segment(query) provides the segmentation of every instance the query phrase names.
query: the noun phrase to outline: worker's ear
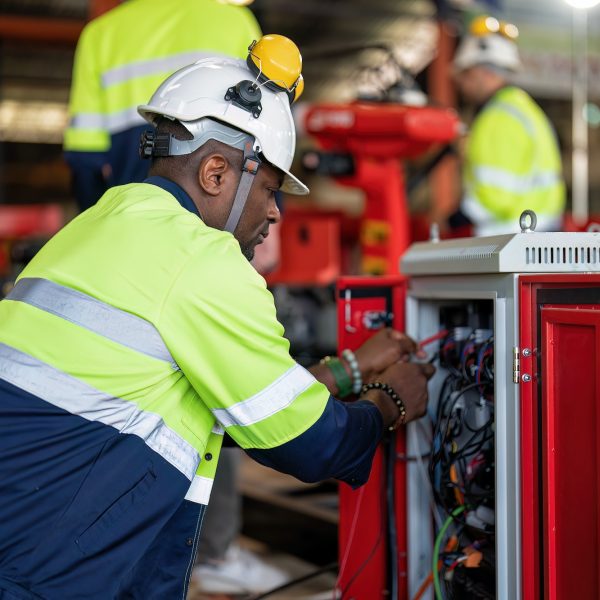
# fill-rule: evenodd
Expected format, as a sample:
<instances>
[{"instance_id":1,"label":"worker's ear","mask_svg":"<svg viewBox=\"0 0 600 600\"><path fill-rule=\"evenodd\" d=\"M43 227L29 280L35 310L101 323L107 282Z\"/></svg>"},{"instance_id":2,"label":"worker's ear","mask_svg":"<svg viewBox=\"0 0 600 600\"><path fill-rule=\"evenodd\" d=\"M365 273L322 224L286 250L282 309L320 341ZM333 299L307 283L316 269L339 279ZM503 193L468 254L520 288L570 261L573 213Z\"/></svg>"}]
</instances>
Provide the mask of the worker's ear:
<instances>
[{"instance_id":1,"label":"worker's ear","mask_svg":"<svg viewBox=\"0 0 600 600\"><path fill-rule=\"evenodd\" d=\"M231 164L225 156L216 152L207 156L201 160L198 170L198 182L202 190L210 196L216 197L228 191L233 182L232 171Z\"/></svg>"}]
</instances>

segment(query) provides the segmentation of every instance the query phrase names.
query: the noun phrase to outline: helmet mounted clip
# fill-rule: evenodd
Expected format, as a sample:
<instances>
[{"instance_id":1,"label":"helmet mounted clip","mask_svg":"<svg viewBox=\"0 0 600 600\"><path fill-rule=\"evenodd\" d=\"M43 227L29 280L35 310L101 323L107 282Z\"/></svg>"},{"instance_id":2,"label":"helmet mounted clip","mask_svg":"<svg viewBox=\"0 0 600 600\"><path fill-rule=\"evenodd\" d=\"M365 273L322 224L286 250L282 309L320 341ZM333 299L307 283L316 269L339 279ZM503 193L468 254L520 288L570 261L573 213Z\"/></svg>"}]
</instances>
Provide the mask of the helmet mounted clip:
<instances>
[{"instance_id":1,"label":"helmet mounted clip","mask_svg":"<svg viewBox=\"0 0 600 600\"><path fill-rule=\"evenodd\" d=\"M242 80L235 85L227 89L224 99L245 110L252 113L254 118L258 118L262 111L262 107L261 103L262 95L260 88L256 84L249 80Z\"/></svg>"},{"instance_id":2,"label":"helmet mounted clip","mask_svg":"<svg viewBox=\"0 0 600 600\"><path fill-rule=\"evenodd\" d=\"M141 134L139 149L139 156L143 159L149 159L153 157L165 157L170 155L171 138L171 134L159 134L153 131L147 130Z\"/></svg>"}]
</instances>

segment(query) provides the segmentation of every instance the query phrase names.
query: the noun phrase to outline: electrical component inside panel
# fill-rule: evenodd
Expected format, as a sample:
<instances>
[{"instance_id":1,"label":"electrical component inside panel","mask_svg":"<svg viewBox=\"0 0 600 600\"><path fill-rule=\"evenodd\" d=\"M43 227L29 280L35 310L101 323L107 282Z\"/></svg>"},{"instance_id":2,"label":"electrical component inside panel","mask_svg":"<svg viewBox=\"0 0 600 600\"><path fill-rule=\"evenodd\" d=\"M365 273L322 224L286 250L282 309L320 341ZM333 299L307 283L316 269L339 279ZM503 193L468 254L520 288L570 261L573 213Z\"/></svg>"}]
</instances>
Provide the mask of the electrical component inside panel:
<instances>
[{"instance_id":1,"label":"electrical component inside panel","mask_svg":"<svg viewBox=\"0 0 600 600\"><path fill-rule=\"evenodd\" d=\"M439 342L439 349L432 359L443 377L433 421L432 447L429 462L429 475L437 516L437 523L432 566L432 576L436 600L457 599L463 600L495 598L495 513L494 414L494 335L491 303L484 301L475 301L455 306L440 307L440 329L448 332Z\"/></svg>"}]
</instances>

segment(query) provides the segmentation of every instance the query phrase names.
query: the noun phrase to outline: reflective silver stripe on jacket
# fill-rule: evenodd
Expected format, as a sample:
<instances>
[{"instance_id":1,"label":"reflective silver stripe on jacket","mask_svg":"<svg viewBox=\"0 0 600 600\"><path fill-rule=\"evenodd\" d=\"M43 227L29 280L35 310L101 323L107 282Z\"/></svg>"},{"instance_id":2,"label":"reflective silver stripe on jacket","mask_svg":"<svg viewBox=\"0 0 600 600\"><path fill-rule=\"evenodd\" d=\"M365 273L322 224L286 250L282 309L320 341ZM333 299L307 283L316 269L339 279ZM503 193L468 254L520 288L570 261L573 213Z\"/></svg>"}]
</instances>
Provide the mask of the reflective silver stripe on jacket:
<instances>
[{"instance_id":1,"label":"reflective silver stripe on jacket","mask_svg":"<svg viewBox=\"0 0 600 600\"><path fill-rule=\"evenodd\" d=\"M72 414L80 416L89 421L100 422L115 428L121 433L137 435L151 448L192 481L200 461L197 451L185 440L167 426L160 415L141 410L133 403L111 396L92 387L84 382L10 346L0 343L0 378Z\"/></svg>"},{"instance_id":2,"label":"reflective silver stripe on jacket","mask_svg":"<svg viewBox=\"0 0 600 600\"><path fill-rule=\"evenodd\" d=\"M141 117L137 111L137 106L133 106L117 112L105 114L97 113L79 113L72 116L69 125L72 129L97 129L107 131L112 134L137 126L146 124L146 121Z\"/></svg>"},{"instance_id":3,"label":"reflective silver stripe on jacket","mask_svg":"<svg viewBox=\"0 0 600 600\"><path fill-rule=\"evenodd\" d=\"M104 72L101 77L102 88L107 88L113 85L119 84L135 78L140 77L164 73L170 74L178 69L193 63L204 58L223 55L222 53L214 52L207 52L191 51L178 54L133 62L110 69Z\"/></svg>"},{"instance_id":4,"label":"reflective silver stripe on jacket","mask_svg":"<svg viewBox=\"0 0 600 600\"><path fill-rule=\"evenodd\" d=\"M544 189L559 184L561 180L560 175L555 171L536 172L520 175L501 168L483 165L477 166L473 169L473 175L476 181L476 184L494 186L513 194L523 194Z\"/></svg>"},{"instance_id":5,"label":"reflective silver stripe on jacket","mask_svg":"<svg viewBox=\"0 0 600 600\"><path fill-rule=\"evenodd\" d=\"M208 505L214 480L203 476L195 475L192 481L190 488L186 494L185 499L195 503Z\"/></svg>"},{"instance_id":6,"label":"reflective silver stripe on jacket","mask_svg":"<svg viewBox=\"0 0 600 600\"><path fill-rule=\"evenodd\" d=\"M217 423L216 422L211 431L212 434L223 436L225 432L223 428L220 424Z\"/></svg>"},{"instance_id":7,"label":"reflective silver stripe on jacket","mask_svg":"<svg viewBox=\"0 0 600 600\"><path fill-rule=\"evenodd\" d=\"M501 100L497 101L492 101L489 106L490 109L495 108L504 111L520 121L523 126L530 135L535 135L535 129L533 124L527 115L522 112L517 106Z\"/></svg>"},{"instance_id":8,"label":"reflective silver stripe on jacket","mask_svg":"<svg viewBox=\"0 0 600 600\"><path fill-rule=\"evenodd\" d=\"M500 220L477 200L472 197L465 197L461 204L461 210L469 219L473 224L476 236L488 236L521 232L520 227L516 218L512 218L509 220ZM562 227L560 214L552 215L548 215L538 214L536 231L560 231Z\"/></svg>"},{"instance_id":9,"label":"reflective silver stripe on jacket","mask_svg":"<svg viewBox=\"0 0 600 600\"><path fill-rule=\"evenodd\" d=\"M79 113L72 116L69 123L69 127L76 129L106 129L106 114L94 113Z\"/></svg>"},{"instance_id":10,"label":"reflective silver stripe on jacket","mask_svg":"<svg viewBox=\"0 0 600 600\"><path fill-rule=\"evenodd\" d=\"M88 295L73 289L42 278L24 278L19 280L5 299L23 302L55 315L120 344L151 357L170 363L174 368L178 367L156 328L149 322L133 314L114 307Z\"/></svg>"},{"instance_id":11,"label":"reflective silver stripe on jacket","mask_svg":"<svg viewBox=\"0 0 600 600\"><path fill-rule=\"evenodd\" d=\"M224 427L235 425L246 426L254 424L263 420L286 408L302 393L316 381L313 375L301 366L296 364L270 385L253 396L227 408L212 409L213 414L218 422Z\"/></svg>"}]
</instances>

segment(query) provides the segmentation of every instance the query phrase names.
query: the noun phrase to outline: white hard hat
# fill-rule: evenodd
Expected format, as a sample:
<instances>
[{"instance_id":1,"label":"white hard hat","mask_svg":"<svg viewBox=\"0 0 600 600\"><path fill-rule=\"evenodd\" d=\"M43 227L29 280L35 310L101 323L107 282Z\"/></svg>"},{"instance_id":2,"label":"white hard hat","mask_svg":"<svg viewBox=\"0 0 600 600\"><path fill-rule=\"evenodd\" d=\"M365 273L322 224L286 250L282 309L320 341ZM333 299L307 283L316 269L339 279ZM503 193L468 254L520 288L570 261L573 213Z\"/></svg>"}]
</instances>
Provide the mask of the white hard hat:
<instances>
[{"instance_id":1,"label":"white hard hat","mask_svg":"<svg viewBox=\"0 0 600 600\"><path fill-rule=\"evenodd\" d=\"M283 91L275 91L264 85L251 85L257 80L244 61L225 57L215 57L201 60L178 71L165 80L153 95L148 104L139 106L138 111L143 118L154 124L162 116L181 122L195 138L206 128L206 123L200 123L208 118L231 126L254 137L254 152L262 154L267 161L285 174L281 190L291 194L305 195L309 189L289 171L295 151L296 135L288 95ZM175 152L182 155L187 152Z\"/></svg>"},{"instance_id":2,"label":"white hard hat","mask_svg":"<svg viewBox=\"0 0 600 600\"><path fill-rule=\"evenodd\" d=\"M495 32L487 35L467 35L461 42L457 50L453 63L456 73L478 65L488 64L509 71L515 72L521 69L522 65L519 56L517 45L513 40Z\"/></svg>"}]
</instances>

